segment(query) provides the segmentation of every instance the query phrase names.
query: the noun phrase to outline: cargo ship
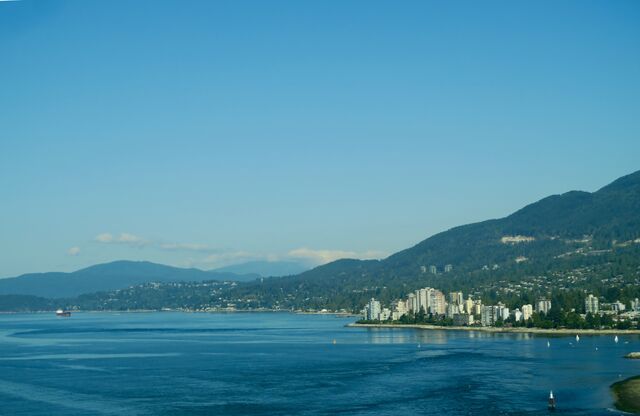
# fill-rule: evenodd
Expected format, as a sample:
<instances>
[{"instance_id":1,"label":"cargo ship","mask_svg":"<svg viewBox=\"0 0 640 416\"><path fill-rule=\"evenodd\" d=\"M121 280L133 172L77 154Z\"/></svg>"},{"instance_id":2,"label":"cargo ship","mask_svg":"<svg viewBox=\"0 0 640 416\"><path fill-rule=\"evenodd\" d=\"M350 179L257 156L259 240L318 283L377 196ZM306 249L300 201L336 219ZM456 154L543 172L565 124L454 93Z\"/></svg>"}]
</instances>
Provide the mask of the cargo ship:
<instances>
[{"instance_id":1,"label":"cargo ship","mask_svg":"<svg viewBox=\"0 0 640 416\"><path fill-rule=\"evenodd\" d=\"M71 312L63 310L64 309L58 309L56 312L56 316L61 317L69 317L71 316Z\"/></svg>"}]
</instances>

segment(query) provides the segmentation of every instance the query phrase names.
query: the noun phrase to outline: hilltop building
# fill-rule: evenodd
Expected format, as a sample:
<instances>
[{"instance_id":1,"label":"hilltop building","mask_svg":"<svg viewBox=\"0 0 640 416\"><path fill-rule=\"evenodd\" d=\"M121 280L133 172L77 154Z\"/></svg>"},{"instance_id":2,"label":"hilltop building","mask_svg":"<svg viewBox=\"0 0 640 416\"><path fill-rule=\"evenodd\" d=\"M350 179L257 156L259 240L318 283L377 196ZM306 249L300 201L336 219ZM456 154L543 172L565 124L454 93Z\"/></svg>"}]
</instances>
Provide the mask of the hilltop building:
<instances>
[{"instance_id":1,"label":"hilltop building","mask_svg":"<svg viewBox=\"0 0 640 416\"><path fill-rule=\"evenodd\" d=\"M448 264L444 266L444 272L447 273L451 272L453 270L453 266L450 264Z\"/></svg>"}]
</instances>

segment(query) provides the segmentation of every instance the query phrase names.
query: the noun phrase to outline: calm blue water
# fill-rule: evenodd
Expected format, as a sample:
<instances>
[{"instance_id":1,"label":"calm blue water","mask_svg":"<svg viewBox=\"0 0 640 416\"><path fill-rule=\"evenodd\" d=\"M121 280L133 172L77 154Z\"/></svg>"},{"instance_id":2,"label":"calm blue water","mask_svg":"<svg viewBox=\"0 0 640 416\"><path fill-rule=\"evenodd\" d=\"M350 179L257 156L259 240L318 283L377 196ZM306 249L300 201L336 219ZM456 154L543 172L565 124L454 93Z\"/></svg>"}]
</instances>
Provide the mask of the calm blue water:
<instances>
[{"instance_id":1,"label":"calm blue water","mask_svg":"<svg viewBox=\"0 0 640 416\"><path fill-rule=\"evenodd\" d=\"M626 352L640 351L640 339L636 336L621 337L616 345L611 336L583 337L578 344L571 337L551 338L551 348L547 348L548 337L447 331L419 331L407 329L356 329L343 326L353 320L328 316L262 313L210 314L166 313L78 313L67 319L44 314L0 315L0 415L427 415L545 415L548 392L553 389L558 399L558 415L614 415L608 386L619 379L640 374L640 362L621 358Z\"/></svg>"}]
</instances>

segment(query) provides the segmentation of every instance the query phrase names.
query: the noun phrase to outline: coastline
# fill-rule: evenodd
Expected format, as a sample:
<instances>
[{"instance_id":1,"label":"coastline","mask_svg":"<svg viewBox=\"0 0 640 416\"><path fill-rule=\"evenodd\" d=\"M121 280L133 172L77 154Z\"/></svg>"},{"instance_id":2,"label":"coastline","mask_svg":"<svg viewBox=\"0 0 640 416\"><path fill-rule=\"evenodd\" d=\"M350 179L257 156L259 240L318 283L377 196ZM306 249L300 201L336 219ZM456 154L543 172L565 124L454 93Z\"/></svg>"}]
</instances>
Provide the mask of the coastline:
<instances>
[{"instance_id":1,"label":"coastline","mask_svg":"<svg viewBox=\"0 0 640 416\"><path fill-rule=\"evenodd\" d=\"M479 327L457 326L440 326L424 324L409 324L405 325L393 324L364 324L353 323L345 325L348 327L373 328L404 328L426 330L470 331L476 331L494 333L514 333L519 334L527 333L532 334L555 335L609 335L632 334L640 334L640 330L636 329L625 330L609 329L595 330L597 329L552 329L519 327L515 328L511 327Z\"/></svg>"},{"instance_id":2,"label":"coastline","mask_svg":"<svg viewBox=\"0 0 640 416\"><path fill-rule=\"evenodd\" d=\"M350 317L357 318L359 315L347 312L326 312L316 311L314 312L295 310L255 309L219 309L215 310L179 309L132 309L126 310L108 309L102 310L71 310L71 314L80 313L85 313L89 314L96 313L133 313L165 313L169 312L188 313L230 314L237 313L288 313L300 315L326 315L338 317ZM41 314L46 315L51 314L55 314L55 310L40 310L38 311L0 311L0 315L33 314Z\"/></svg>"},{"instance_id":3,"label":"coastline","mask_svg":"<svg viewBox=\"0 0 640 416\"><path fill-rule=\"evenodd\" d=\"M610 386L612 394L615 400L614 404L617 409L629 413L640 414L640 376L635 376L613 384Z\"/></svg>"}]
</instances>

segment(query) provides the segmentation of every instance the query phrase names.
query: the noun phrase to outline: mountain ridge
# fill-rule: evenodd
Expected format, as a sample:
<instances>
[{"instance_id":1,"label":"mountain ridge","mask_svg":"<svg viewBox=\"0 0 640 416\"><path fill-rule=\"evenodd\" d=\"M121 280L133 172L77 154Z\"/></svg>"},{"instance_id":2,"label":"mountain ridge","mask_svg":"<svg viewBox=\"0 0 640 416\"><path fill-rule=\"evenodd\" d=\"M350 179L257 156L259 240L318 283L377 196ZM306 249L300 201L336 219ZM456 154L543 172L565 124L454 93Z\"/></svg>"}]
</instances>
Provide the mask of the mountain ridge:
<instances>
[{"instance_id":1,"label":"mountain ridge","mask_svg":"<svg viewBox=\"0 0 640 416\"><path fill-rule=\"evenodd\" d=\"M386 296L396 296L420 285L448 285L457 278L458 283L471 279L490 281L506 275L521 276L554 267L584 263L581 256L596 255L610 252L623 243L640 241L640 170L617 179L594 192L574 191L549 196L527 205L505 217L458 226L435 234L382 260L340 259L296 275L248 281L234 287L235 296L269 296L270 300L285 295L287 291L299 293L299 298L288 298L288 302L313 302L314 306L326 304L331 299L339 299L338 304L355 308L371 293L380 294L380 288L387 288ZM175 280L179 273L189 274L189 269L174 269L171 273L155 273L163 278ZM214 273L191 269L198 278L189 280L215 280ZM102 276L98 265L81 270L86 275ZM445 274L444 265L451 265L451 270ZM6 294L2 284L0 279L0 294ZM431 265L436 268L437 274L430 273ZM132 264L122 263L125 269ZM39 293L21 293L35 296ZM61 277L53 273L51 277Z\"/></svg>"},{"instance_id":2,"label":"mountain ridge","mask_svg":"<svg viewBox=\"0 0 640 416\"><path fill-rule=\"evenodd\" d=\"M261 276L254 274L237 274L228 272L206 271L194 268L181 268L144 261L117 260L112 262L98 264L86 267L69 273L63 272L30 273L11 278L0 279L0 295L29 295L46 298L61 298L77 296L81 294L120 289L135 285L154 281L159 282L199 281L212 280L241 281L255 280Z\"/></svg>"}]
</instances>

